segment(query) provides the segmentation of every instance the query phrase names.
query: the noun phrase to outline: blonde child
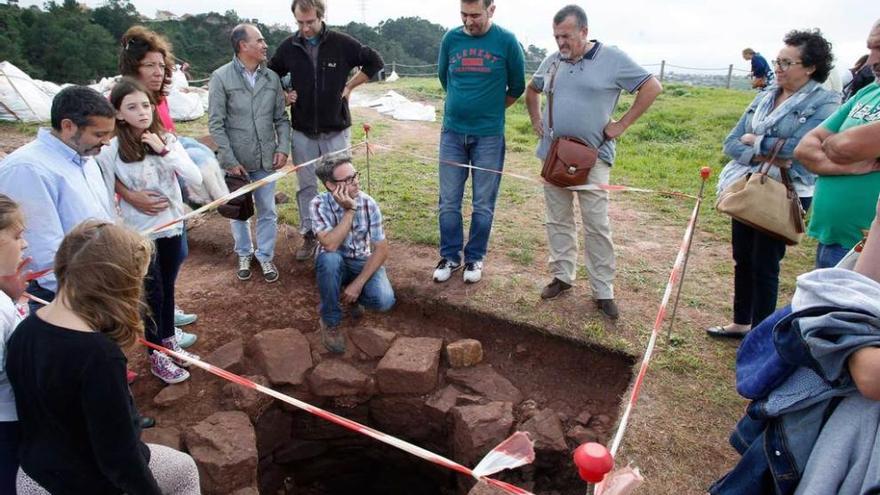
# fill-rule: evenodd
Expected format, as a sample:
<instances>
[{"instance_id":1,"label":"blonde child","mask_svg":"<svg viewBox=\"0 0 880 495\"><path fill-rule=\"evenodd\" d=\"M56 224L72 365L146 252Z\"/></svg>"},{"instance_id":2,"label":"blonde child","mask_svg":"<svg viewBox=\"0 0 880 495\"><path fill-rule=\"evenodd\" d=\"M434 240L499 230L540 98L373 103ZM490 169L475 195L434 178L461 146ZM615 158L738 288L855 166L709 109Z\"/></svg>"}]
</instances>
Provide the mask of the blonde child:
<instances>
[{"instance_id":1,"label":"blonde child","mask_svg":"<svg viewBox=\"0 0 880 495\"><path fill-rule=\"evenodd\" d=\"M126 358L122 349L131 347L144 331L141 309L145 275L151 258L152 244L138 233L106 221L88 220L74 227L62 241L53 262L59 288L55 299L22 321L8 343L7 372L15 394L21 430L20 463L16 487L19 495L55 493L86 494L109 493L195 495L199 493L198 471L192 457L167 447L141 442L137 411L125 378Z\"/></svg>"}]
</instances>

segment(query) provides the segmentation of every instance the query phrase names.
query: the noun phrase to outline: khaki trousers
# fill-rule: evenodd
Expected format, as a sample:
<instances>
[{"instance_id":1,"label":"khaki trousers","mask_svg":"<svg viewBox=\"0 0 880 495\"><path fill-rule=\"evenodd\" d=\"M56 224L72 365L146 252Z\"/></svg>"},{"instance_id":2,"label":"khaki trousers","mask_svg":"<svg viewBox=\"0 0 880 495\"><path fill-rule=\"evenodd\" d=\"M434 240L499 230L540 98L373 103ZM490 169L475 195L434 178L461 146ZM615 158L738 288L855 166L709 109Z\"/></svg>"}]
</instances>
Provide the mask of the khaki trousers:
<instances>
[{"instance_id":1,"label":"khaki trousers","mask_svg":"<svg viewBox=\"0 0 880 495\"><path fill-rule=\"evenodd\" d=\"M614 299L613 283L615 271L615 257L608 212L608 191L572 191L545 183L544 190L547 235L550 253L549 266L553 276L569 284L573 283L576 277L578 246L574 214L573 199L578 198L584 232L585 250L585 265L594 299ZM588 184L609 184L611 166L603 160L597 160L588 177Z\"/></svg>"}]
</instances>

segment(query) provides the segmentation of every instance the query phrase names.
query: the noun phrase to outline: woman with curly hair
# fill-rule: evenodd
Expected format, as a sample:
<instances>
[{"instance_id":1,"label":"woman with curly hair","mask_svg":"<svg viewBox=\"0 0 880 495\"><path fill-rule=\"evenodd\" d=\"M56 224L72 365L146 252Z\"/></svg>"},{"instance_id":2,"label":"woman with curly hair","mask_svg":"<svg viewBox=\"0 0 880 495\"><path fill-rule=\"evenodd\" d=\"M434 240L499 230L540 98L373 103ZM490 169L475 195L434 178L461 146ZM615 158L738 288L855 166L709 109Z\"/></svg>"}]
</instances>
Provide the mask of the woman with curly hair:
<instances>
[{"instance_id":1,"label":"woman with curly hair","mask_svg":"<svg viewBox=\"0 0 880 495\"><path fill-rule=\"evenodd\" d=\"M804 135L824 121L839 105L839 95L822 87L833 67L831 45L818 30L794 30L784 36L784 46L772 62L775 69L775 84L758 94L724 142L724 151L731 159L719 175L718 194L745 175L756 173L766 162L770 162L770 176L780 181L780 168L787 168L795 190L805 211L810 206L816 177L793 157L794 149ZM785 242L734 219L732 223L732 252L735 265L734 274L733 323L708 328L707 333L712 336L740 338L774 311L777 303L780 264L786 250Z\"/></svg>"},{"instance_id":2,"label":"woman with curly hair","mask_svg":"<svg viewBox=\"0 0 880 495\"><path fill-rule=\"evenodd\" d=\"M122 76L130 77L141 81L151 93L156 103L156 108L164 128L170 132L175 132L174 122L171 117L166 97L170 89L174 58L171 45L164 37L142 26L136 25L128 29L123 35L121 41L122 45L119 57L119 70Z\"/></svg>"}]
</instances>

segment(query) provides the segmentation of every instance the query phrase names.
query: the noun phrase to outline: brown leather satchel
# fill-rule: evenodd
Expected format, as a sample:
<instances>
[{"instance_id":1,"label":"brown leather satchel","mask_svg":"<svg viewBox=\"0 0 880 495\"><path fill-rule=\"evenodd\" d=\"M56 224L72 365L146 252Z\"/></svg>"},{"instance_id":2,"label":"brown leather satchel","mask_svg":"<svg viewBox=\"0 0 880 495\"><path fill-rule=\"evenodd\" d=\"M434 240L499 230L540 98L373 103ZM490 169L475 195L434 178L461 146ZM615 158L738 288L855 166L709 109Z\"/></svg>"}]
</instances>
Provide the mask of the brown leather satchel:
<instances>
[{"instance_id":1,"label":"brown leather satchel","mask_svg":"<svg viewBox=\"0 0 880 495\"><path fill-rule=\"evenodd\" d=\"M544 160L541 174L542 178L549 183L559 187L567 187L587 184L588 174L598 159L598 149L578 138L565 136L554 138L553 129L553 99L555 75L558 70L558 63L553 69L547 94L548 102L548 126L552 142Z\"/></svg>"}]
</instances>

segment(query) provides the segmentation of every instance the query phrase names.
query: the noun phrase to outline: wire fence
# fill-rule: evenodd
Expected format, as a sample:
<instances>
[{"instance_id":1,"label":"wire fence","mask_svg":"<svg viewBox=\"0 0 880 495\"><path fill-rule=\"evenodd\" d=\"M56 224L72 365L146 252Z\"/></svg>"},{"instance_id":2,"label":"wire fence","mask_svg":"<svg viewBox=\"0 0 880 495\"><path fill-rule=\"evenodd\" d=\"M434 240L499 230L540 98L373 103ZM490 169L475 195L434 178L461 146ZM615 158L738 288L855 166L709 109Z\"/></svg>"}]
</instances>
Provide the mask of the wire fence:
<instances>
[{"instance_id":1,"label":"wire fence","mask_svg":"<svg viewBox=\"0 0 880 495\"><path fill-rule=\"evenodd\" d=\"M725 67L692 67L672 64L664 60L658 63L639 64L643 67L660 67L655 72L661 82L668 80L687 80L692 82L693 77L684 79L681 74L675 74L671 69L676 69L682 71L692 71L687 75L697 77L695 82L699 85L720 86L730 89L734 82L734 76L746 76L750 71L734 67L732 63ZM395 73L400 77L436 77L438 64L425 64L415 65L398 63L394 61L385 67L390 67L388 74ZM535 74L540 66L540 62L532 61L526 61L526 74ZM698 72L707 77L702 79L704 84L700 84L701 80L700 75L694 75L693 72Z\"/></svg>"}]
</instances>

